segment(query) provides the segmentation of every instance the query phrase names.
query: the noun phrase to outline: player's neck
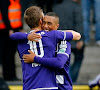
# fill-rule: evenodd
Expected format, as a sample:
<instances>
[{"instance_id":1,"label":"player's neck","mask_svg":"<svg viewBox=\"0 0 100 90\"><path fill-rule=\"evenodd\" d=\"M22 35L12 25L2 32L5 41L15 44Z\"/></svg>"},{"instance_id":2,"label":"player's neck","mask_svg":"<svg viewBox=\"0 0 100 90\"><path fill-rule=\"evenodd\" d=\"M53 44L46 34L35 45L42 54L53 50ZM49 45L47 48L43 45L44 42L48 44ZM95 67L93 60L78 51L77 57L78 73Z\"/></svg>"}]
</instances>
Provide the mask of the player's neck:
<instances>
[{"instance_id":1,"label":"player's neck","mask_svg":"<svg viewBox=\"0 0 100 90\"><path fill-rule=\"evenodd\" d=\"M32 30L42 30L41 26L39 26L35 28L32 28Z\"/></svg>"}]
</instances>

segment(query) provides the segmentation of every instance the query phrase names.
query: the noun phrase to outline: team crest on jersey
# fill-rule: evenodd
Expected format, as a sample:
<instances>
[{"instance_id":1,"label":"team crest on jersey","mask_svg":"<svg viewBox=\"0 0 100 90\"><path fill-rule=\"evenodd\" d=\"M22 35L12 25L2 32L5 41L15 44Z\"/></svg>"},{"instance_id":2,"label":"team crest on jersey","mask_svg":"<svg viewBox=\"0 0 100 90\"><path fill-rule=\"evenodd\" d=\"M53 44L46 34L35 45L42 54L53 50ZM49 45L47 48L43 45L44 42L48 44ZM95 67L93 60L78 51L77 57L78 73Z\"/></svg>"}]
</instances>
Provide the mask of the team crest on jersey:
<instances>
[{"instance_id":1,"label":"team crest on jersey","mask_svg":"<svg viewBox=\"0 0 100 90\"><path fill-rule=\"evenodd\" d=\"M66 50L62 49L61 49L57 52L60 53L65 53Z\"/></svg>"},{"instance_id":2,"label":"team crest on jersey","mask_svg":"<svg viewBox=\"0 0 100 90\"><path fill-rule=\"evenodd\" d=\"M61 44L59 46L60 49L59 49L58 53L65 53L67 46L66 41L61 41Z\"/></svg>"}]
</instances>

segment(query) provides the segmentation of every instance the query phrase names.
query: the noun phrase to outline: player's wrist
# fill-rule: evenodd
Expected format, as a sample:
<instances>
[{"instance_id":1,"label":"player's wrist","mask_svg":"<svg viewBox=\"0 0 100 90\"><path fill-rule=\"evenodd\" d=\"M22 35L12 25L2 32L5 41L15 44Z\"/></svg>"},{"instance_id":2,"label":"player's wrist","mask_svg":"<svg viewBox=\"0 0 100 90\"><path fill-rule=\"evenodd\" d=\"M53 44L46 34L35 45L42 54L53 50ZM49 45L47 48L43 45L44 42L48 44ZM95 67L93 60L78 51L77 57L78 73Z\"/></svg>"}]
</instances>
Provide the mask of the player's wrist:
<instances>
[{"instance_id":1,"label":"player's wrist","mask_svg":"<svg viewBox=\"0 0 100 90\"><path fill-rule=\"evenodd\" d=\"M36 63L40 63L41 61L41 57L35 56L34 59L35 64Z\"/></svg>"},{"instance_id":2,"label":"player's wrist","mask_svg":"<svg viewBox=\"0 0 100 90\"><path fill-rule=\"evenodd\" d=\"M31 40L30 35L29 33L27 36L28 41L29 40Z\"/></svg>"},{"instance_id":3,"label":"player's wrist","mask_svg":"<svg viewBox=\"0 0 100 90\"><path fill-rule=\"evenodd\" d=\"M33 60L33 62L35 62L36 64L37 60L37 56L35 56Z\"/></svg>"}]
</instances>

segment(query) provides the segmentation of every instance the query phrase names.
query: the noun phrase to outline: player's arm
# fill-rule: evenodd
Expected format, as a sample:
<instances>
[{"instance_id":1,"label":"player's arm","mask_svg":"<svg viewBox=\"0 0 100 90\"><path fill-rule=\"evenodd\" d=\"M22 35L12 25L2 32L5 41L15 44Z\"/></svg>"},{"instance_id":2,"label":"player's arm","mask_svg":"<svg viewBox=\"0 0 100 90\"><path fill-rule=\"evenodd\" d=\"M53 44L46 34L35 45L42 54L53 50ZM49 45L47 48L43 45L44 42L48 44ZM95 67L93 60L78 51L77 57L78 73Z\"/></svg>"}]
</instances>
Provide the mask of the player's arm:
<instances>
[{"instance_id":1,"label":"player's arm","mask_svg":"<svg viewBox=\"0 0 100 90\"><path fill-rule=\"evenodd\" d=\"M64 65L68 59L69 57L67 55L63 54L57 54L57 57L53 58L45 58L37 57L33 52L29 50L29 53L31 54L25 54L23 55L23 59L25 63L34 63L32 62L37 63L42 64L42 65L50 67L59 68L63 68L64 66Z\"/></svg>"},{"instance_id":2,"label":"player's arm","mask_svg":"<svg viewBox=\"0 0 100 90\"><path fill-rule=\"evenodd\" d=\"M75 31L71 30L65 30L65 32L71 32L73 35L73 39L71 40L79 40L81 38L81 34Z\"/></svg>"},{"instance_id":3,"label":"player's arm","mask_svg":"<svg viewBox=\"0 0 100 90\"><path fill-rule=\"evenodd\" d=\"M28 34L21 32L16 32L10 35L10 37L11 39L16 40L20 40L27 39Z\"/></svg>"},{"instance_id":4,"label":"player's arm","mask_svg":"<svg viewBox=\"0 0 100 90\"><path fill-rule=\"evenodd\" d=\"M55 31L55 35L53 36L57 35L57 37L55 37L61 41L65 39L66 40L79 40L81 37L80 33L76 32L72 30L65 30L64 29L65 33L64 35L62 31L53 30ZM29 39L27 40L39 42L35 40L37 39L41 39L41 36L34 32L30 33L32 34L29 34L27 38ZM65 35L67 36L64 36Z\"/></svg>"},{"instance_id":5,"label":"player's arm","mask_svg":"<svg viewBox=\"0 0 100 90\"><path fill-rule=\"evenodd\" d=\"M72 30L68 31L67 30L65 31L64 32L55 30L56 37L57 41L59 41L63 39L64 40L79 40L81 37L80 33L73 31Z\"/></svg>"},{"instance_id":6,"label":"player's arm","mask_svg":"<svg viewBox=\"0 0 100 90\"><path fill-rule=\"evenodd\" d=\"M12 34L11 34L10 38L14 40L22 40L26 39L38 42L39 41L35 39L41 39L41 35L40 35L35 32L39 31L37 30L33 31L32 33L28 34L21 32L16 32Z\"/></svg>"},{"instance_id":7,"label":"player's arm","mask_svg":"<svg viewBox=\"0 0 100 90\"><path fill-rule=\"evenodd\" d=\"M35 55L34 60L34 62L37 63L41 64L45 66L56 68L60 68L59 69L63 68L65 64L69 57L67 55L63 54L57 54L57 57L53 58L44 58L36 57Z\"/></svg>"}]
</instances>

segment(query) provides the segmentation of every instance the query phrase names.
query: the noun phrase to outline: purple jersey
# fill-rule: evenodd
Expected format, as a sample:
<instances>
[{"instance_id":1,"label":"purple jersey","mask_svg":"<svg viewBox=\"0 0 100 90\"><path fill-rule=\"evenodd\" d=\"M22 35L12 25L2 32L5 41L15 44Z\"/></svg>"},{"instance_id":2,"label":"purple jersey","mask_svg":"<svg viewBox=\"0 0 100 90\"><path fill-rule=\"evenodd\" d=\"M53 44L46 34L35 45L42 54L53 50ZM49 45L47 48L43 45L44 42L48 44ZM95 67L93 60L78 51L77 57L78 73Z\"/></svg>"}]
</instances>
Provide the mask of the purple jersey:
<instances>
[{"instance_id":1,"label":"purple jersey","mask_svg":"<svg viewBox=\"0 0 100 90\"><path fill-rule=\"evenodd\" d=\"M55 70L51 69L53 68L46 67L40 64L36 63L24 63L24 61L22 59L23 54L28 54L28 50L31 49L38 57L42 57L47 58L55 57L55 48L58 42L64 39L69 40L70 39L71 41L73 37L72 33L66 32L66 36L64 37L64 32L59 31L55 30L53 31L48 32L42 31L37 32L40 33L42 37L42 39L37 43L34 41L28 41L27 38L27 34L18 32L19 33L15 33L10 36L11 38L15 40L21 39L23 40L19 40L18 49L19 55L21 59L22 64L23 80L23 90L27 90L36 89L38 88L43 90L44 89L57 89L56 78L55 74ZM20 34L22 37L22 38L19 36Z\"/></svg>"}]
</instances>

